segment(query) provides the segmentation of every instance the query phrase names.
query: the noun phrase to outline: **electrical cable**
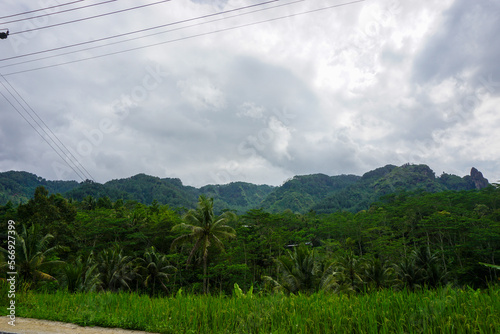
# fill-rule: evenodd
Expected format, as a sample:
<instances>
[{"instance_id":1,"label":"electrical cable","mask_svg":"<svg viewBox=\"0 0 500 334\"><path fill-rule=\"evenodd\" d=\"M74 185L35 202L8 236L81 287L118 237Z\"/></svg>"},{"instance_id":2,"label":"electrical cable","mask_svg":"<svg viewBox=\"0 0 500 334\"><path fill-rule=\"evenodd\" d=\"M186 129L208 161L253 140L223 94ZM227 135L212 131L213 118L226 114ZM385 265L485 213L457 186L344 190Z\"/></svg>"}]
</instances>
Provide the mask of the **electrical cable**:
<instances>
[{"instance_id":1,"label":"electrical cable","mask_svg":"<svg viewBox=\"0 0 500 334\"><path fill-rule=\"evenodd\" d=\"M78 176L83 181L85 180L83 176L78 173L64 158L46 139L29 121L17 108L3 93L4 92L0 91L0 95L2 95L7 102L13 107L28 124L37 132L40 136L58 155L62 160L66 162L66 163Z\"/></svg>"},{"instance_id":2,"label":"electrical cable","mask_svg":"<svg viewBox=\"0 0 500 334\"><path fill-rule=\"evenodd\" d=\"M54 8L58 7L72 4L84 1L86 0L77 0L79 1L74 1L67 3L56 5L39 9L35 10L28 11L16 14L9 15L0 17L0 19L1 19L18 16L32 13L45 10Z\"/></svg>"},{"instance_id":3,"label":"electrical cable","mask_svg":"<svg viewBox=\"0 0 500 334\"><path fill-rule=\"evenodd\" d=\"M84 181L88 176L93 180L95 179L92 176L83 166L78 160L53 132L43 120L36 112L2 74L0 74L3 79L19 97L37 117L45 126L50 132L53 136L52 138L47 131L40 124L29 112L25 107L16 97L2 81L2 84L5 89L24 110L30 117L35 123L61 152L58 151L38 130L19 110L0 90L1 94L7 101L25 120L42 138L58 155L61 159L65 161L68 166ZM64 151L54 139L54 136L69 153L69 155L66 153ZM69 164L68 159L78 170L78 173L74 167ZM79 167L80 165L87 174L87 177L85 174ZM66 159L61 155L61 153L65 155ZM72 159L73 158L78 163L75 163Z\"/></svg>"},{"instance_id":4,"label":"electrical cable","mask_svg":"<svg viewBox=\"0 0 500 334\"><path fill-rule=\"evenodd\" d=\"M10 33L10 35L14 35L19 34L45 29L72 23L79 22L96 18L103 17L109 15L115 14L132 10L146 7L172 1L173 0L164 0L153 3L129 8L128 8L111 12L97 15L69 21L56 24L44 26L42 27L30 29L18 32L14 32Z\"/></svg>"},{"instance_id":5,"label":"electrical cable","mask_svg":"<svg viewBox=\"0 0 500 334\"><path fill-rule=\"evenodd\" d=\"M4 74L4 76L8 76L44 69L90 60L123 53L134 51L141 49L157 46L190 39L194 38L232 30L245 27L261 24L288 18L320 11L349 5L366 1L367 0L357 0L355 1L333 5L316 9L287 15L279 17L240 25L216 30L212 31L179 38L138 47L131 48L123 50L100 55L65 62L51 65L19 71Z\"/></svg>"},{"instance_id":6,"label":"electrical cable","mask_svg":"<svg viewBox=\"0 0 500 334\"><path fill-rule=\"evenodd\" d=\"M95 6L117 1L118 0L107 0L109 1L105 1L80 7L73 8L56 12L54 13L48 13L41 15L20 19L0 23L0 25L2 24L6 24L11 23L34 19L46 16L59 14L76 10L81 9L87 8Z\"/></svg>"},{"instance_id":7,"label":"electrical cable","mask_svg":"<svg viewBox=\"0 0 500 334\"><path fill-rule=\"evenodd\" d=\"M41 51L0 59L0 62L25 57L59 50L88 44L107 40L156 29L206 18L218 15L226 14L231 12L263 5L280 1L282 0L272 0L264 2L217 13L210 14L188 19L178 21L143 29L121 34L78 43ZM108 44L95 47L87 48L75 51L52 56L34 59L29 61L16 63L0 67L0 68L17 65L38 60L41 60L82 51L90 50L96 48L120 43L137 39L174 31L198 25L198 24L195 24L176 29L164 31L165 32L156 33L129 39L118 42ZM273 9L278 7L285 6L305 1L307 0L297 0L280 5L256 10L227 17L220 19L213 20L200 23L199 25L204 24L249 14L265 10Z\"/></svg>"},{"instance_id":8,"label":"electrical cable","mask_svg":"<svg viewBox=\"0 0 500 334\"><path fill-rule=\"evenodd\" d=\"M11 84L9 81L0 74L0 75L5 81L19 97L32 112L50 132L65 149L69 154L68 156L65 152L66 157L70 156L78 162L78 164L76 164L72 161L75 166L81 171L78 166L81 166L86 173L90 178L90 179L95 180L92 176L64 144L54 133L38 114L28 103L15 88ZM60 146L51 138L58 148L64 153ZM43 129L38 122L34 120L39 127ZM27 113L31 116L26 109L24 109ZM50 136L44 131L47 135L50 139ZM22 106L17 100L16 101Z\"/></svg>"}]
</instances>

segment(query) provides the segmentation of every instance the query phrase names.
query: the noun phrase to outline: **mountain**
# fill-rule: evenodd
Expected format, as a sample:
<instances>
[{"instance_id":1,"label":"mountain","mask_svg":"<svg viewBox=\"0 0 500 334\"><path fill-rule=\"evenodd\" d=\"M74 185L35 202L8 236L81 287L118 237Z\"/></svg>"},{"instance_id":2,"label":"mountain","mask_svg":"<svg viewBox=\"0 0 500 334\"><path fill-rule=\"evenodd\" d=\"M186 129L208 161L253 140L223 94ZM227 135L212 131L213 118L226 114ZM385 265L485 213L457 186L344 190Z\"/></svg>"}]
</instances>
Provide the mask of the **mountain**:
<instances>
[{"instance_id":1,"label":"mountain","mask_svg":"<svg viewBox=\"0 0 500 334\"><path fill-rule=\"evenodd\" d=\"M392 165L387 165L364 174L357 183L329 196L320 202L310 208L317 213L330 213L341 210L356 212L361 210L368 209L370 204L378 200L385 195L405 191L409 192L418 190L428 192L437 192L449 190L468 190L484 188L489 185L488 181L478 174L476 169L472 168L471 173L476 179L471 176L466 176L462 178L454 175L446 174L436 177L434 172L426 165L420 165L406 164L400 167Z\"/></svg>"},{"instance_id":2,"label":"mountain","mask_svg":"<svg viewBox=\"0 0 500 334\"><path fill-rule=\"evenodd\" d=\"M198 189L190 186L184 186L179 178L160 178L143 174L139 174L129 178L109 181L102 185L94 182L84 182L81 187L76 188L66 193L65 196L77 200L81 200L90 195L97 198L105 196L109 197L113 202L118 199L129 200L133 200L150 205L155 199L158 203L167 204L173 207L178 207L195 208L199 195L204 194L214 198L214 210L219 211L230 208L239 212L244 212L258 206L263 199L272 191L273 187L266 185L258 185L242 182L235 182L223 185L208 185Z\"/></svg>"},{"instance_id":3,"label":"mountain","mask_svg":"<svg viewBox=\"0 0 500 334\"><path fill-rule=\"evenodd\" d=\"M294 212L305 213L312 210L318 213L329 213L342 210L355 212L369 208L370 204L380 199L382 196L403 191L417 191L438 192L448 190L461 190L482 189L490 184L476 168L472 168L470 175L462 177L444 173L439 177L426 165L406 164L402 166L387 165L368 172L361 176L351 175L330 176L323 174L302 175L291 178L278 187L241 182L237 182L221 185L209 185L199 188L183 185L181 180L176 178L162 178L141 174L123 179L112 180L102 184L87 180L80 183L73 181L48 181L32 173L11 171L0 173L0 206L10 201L16 204L29 201L38 186L43 186L51 193L60 193L66 198L81 201L90 195L94 198L108 197L113 202L119 199L135 201L149 205L155 200L161 204L167 204L173 207L195 208L199 194L203 194L214 198L214 205L217 212L228 209L243 213L251 209L260 208L270 212L281 212L288 209Z\"/></svg>"},{"instance_id":4,"label":"mountain","mask_svg":"<svg viewBox=\"0 0 500 334\"><path fill-rule=\"evenodd\" d=\"M268 185L259 185L243 182L233 182L225 185L208 185L199 189L199 194L203 194L214 198L214 209L218 211L229 208L238 212L243 213L251 209L260 207L264 199L276 188Z\"/></svg>"},{"instance_id":5,"label":"mountain","mask_svg":"<svg viewBox=\"0 0 500 334\"><path fill-rule=\"evenodd\" d=\"M0 204L4 204L10 201L16 204L19 203L24 203L33 197L34 192L37 187L43 186L51 193L65 193L79 186L79 183L75 181L48 181L41 177L27 172L9 171L0 173Z\"/></svg>"},{"instance_id":6,"label":"mountain","mask_svg":"<svg viewBox=\"0 0 500 334\"><path fill-rule=\"evenodd\" d=\"M360 178L359 176L351 175L328 176L323 174L306 175L296 176L288 180L281 186L276 188L261 204L262 208L270 212L280 212L288 209L294 212L306 212L315 204L322 201L330 195L338 192L356 183Z\"/></svg>"},{"instance_id":7,"label":"mountain","mask_svg":"<svg viewBox=\"0 0 500 334\"><path fill-rule=\"evenodd\" d=\"M83 182L80 187L74 189L64 194L66 197L81 201L86 197L90 195L96 198L107 196L113 201L120 199L127 200L134 200L149 205L155 200L163 204L168 204L174 207L192 207L192 203L196 203L197 197L197 188L182 185L181 179L171 178L162 178L142 174L138 174L129 178L112 180L102 184L89 181Z\"/></svg>"},{"instance_id":8,"label":"mountain","mask_svg":"<svg viewBox=\"0 0 500 334\"><path fill-rule=\"evenodd\" d=\"M204 194L214 198L214 209L219 212L229 208L242 213L259 206L261 203L274 188L268 185L258 185L242 182L235 182L223 185L209 185L199 188L183 185L179 178L162 178L141 174L136 175L129 178L112 180L102 184L87 180L80 183L73 181L48 181L34 174L26 172L9 171L0 173L0 206L10 201L15 204L24 203L33 197L35 189L39 186L43 186L51 193L61 193L65 198L81 201L90 195L96 199L103 197L109 197L113 202L119 199L135 201L149 205L155 200L161 204L167 204L173 207L195 208L199 195Z\"/></svg>"}]
</instances>

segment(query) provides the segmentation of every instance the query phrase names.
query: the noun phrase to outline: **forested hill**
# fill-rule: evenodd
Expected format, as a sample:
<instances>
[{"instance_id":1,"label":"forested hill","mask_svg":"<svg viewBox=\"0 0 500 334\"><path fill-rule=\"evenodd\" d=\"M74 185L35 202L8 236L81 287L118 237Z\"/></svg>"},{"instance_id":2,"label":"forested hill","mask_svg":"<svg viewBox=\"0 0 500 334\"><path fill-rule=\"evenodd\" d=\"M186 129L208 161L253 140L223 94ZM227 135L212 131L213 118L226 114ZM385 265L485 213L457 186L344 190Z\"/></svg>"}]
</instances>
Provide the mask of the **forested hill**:
<instances>
[{"instance_id":1,"label":"forested hill","mask_svg":"<svg viewBox=\"0 0 500 334\"><path fill-rule=\"evenodd\" d=\"M103 184L87 181L79 183L75 181L48 181L31 173L11 171L0 173L0 206L10 201L15 204L28 201L33 196L35 188L42 185L51 193L59 193L68 198L79 201L87 199L90 205L96 205L100 198L106 198L113 202L119 199L137 201L148 205L156 201L160 204L167 204L173 207L194 208L199 195L203 194L214 198L215 210L220 211L228 208L242 213L255 208L260 208L272 212L281 212L288 209L294 212L304 213L312 210L318 213L327 213L344 210L355 212L368 208L370 204L377 200L382 196L396 192L421 190L429 192L438 192L448 190L459 190L482 189L490 183L473 167L470 175L462 177L445 173L438 177L428 166L407 164L400 167L388 165L366 173L362 176L348 175L329 176L322 174L296 176L277 187L240 182L235 182L223 185L209 185L199 188L183 185L180 179L172 178L160 178L143 174L139 174L129 178L109 181Z\"/></svg>"},{"instance_id":2,"label":"forested hill","mask_svg":"<svg viewBox=\"0 0 500 334\"><path fill-rule=\"evenodd\" d=\"M310 208L318 213L330 213L341 210L345 210L355 212L368 208L370 204L385 195L406 191L415 191L420 190L432 193L449 190L464 190L481 189L487 187L489 183L478 170L472 167L470 175L462 177L454 175L443 173L440 177L436 177L434 172L426 165L418 165L406 164L400 167L389 165L376 169L365 174L356 183L329 196Z\"/></svg>"},{"instance_id":3,"label":"forested hill","mask_svg":"<svg viewBox=\"0 0 500 334\"><path fill-rule=\"evenodd\" d=\"M26 201L33 197L35 189L40 186L44 186L50 193L59 193L63 194L82 185L75 181L50 181L31 173L20 171L9 171L7 172L0 172L0 205L3 205L10 201L15 204L28 202Z\"/></svg>"},{"instance_id":4,"label":"forested hill","mask_svg":"<svg viewBox=\"0 0 500 334\"><path fill-rule=\"evenodd\" d=\"M117 199L137 201L149 205L155 201L161 204L167 204L172 207L195 208L200 193L215 198L215 209L219 211L228 208L240 212L244 212L256 207L260 207L262 201L273 191L274 187L267 185L258 185L242 182L235 182L223 185L209 185L199 188L183 185L180 179L174 178L162 178L141 174L128 178L109 181L103 184L90 181L86 181L79 183L75 181L48 181L31 173L11 171L0 173L0 206L10 201L15 204L24 203L33 197L34 191L38 186L43 186L51 193L60 193L66 198L78 201L90 200L89 205L97 205L97 201L101 198L107 198L114 203Z\"/></svg>"}]
</instances>

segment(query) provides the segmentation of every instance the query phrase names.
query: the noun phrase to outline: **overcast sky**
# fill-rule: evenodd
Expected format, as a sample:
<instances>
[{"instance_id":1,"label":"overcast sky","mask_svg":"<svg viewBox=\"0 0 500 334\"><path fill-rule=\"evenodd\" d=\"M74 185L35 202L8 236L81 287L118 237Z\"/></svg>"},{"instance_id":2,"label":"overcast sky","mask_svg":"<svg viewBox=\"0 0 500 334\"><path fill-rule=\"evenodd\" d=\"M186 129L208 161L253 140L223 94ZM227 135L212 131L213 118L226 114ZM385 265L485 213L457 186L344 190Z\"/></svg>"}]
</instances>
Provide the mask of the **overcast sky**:
<instances>
[{"instance_id":1,"label":"overcast sky","mask_svg":"<svg viewBox=\"0 0 500 334\"><path fill-rule=\"evenodd\" d=\"M48 179L81 180L89 177L100 183L141 173L157 176L180 178L185 185L199 186L237 181L276 185L295 175L322 173L329 175L364 173L387 164L401 165L405 163L428 164L439 176L443 172L465 176L476 166L491 183L500 181L500 46L498 42L500 2L492 0L428 0L424 1L372 0L348 4L349 0L276 1L269 4L60 50L23 57L27 54L123 34L264 2L257 0L176 0L54 27L49 26L160 1L122 0L58 14L53 13L104 1L90 0L20 16L1 18L0 28L9 28L11 35L0 43L1 91L6 98L0 95L0 171L19 170L31 172ZM3 0L0 17L66 3L71 0ZM59 155L67 155L81 164L76 174ZM23 98L43 121L19 106L10 92L21 102ZM133 48L138 50L81 61L77 61ZM16 22L5 22L49 13L53 15ZM341 4L345 5L299 15L295 14ZM257 24L249 24L286 16L290 17ZM50 142L53 149L34 129Z\"/></svg>"}]
</instances>

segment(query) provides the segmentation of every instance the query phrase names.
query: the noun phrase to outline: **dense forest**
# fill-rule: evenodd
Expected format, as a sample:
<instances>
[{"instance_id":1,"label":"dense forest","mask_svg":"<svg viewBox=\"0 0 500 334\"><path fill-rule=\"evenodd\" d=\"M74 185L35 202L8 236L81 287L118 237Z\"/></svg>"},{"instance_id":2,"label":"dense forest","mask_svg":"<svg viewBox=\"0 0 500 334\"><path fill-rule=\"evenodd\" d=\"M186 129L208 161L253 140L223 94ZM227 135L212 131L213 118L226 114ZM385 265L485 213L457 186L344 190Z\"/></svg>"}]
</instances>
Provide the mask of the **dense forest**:
<instances>
[{"instance_id":1,"label":"dense forest","mask_svg":"<svg viewBox=\"0 0 500 334\"><path fill-rule=\"evenodd\" d=\"M355 213L369 208L370 204L387 194L403 190L407 191L422 190L429 192L436 192L448 190L467 190L484 188L489 184L479 171L472 167L470 175L462 177L444 173L439 177L426 165L405 164L399 167L387 165L368 172L361 176L351 175L328 176L323 174L300 175L287 180L280 186L259 185L243 182L234 182L222 185L208 185L198 188L183 185L180 179L161 178L140 174L124 179L114 180L101 184L89 180L79 183L75 181L49 181L30 173L13 171L0 173L0 206L10 202L16 205L26 202L33 197L36 187L43 186L51 193L58 193L68 200L81 201L89 196L95 198L108 197L112 202L132 200L150 206L155 200L158 204L176 207L195 208L200 195L214 198L214 210L218 213L229 209L241 214L253 209L263 209L269 212L278 213L287 210L304 214L312 210L318 213L330 213L345 210Z\"/></svg>"},{"instance_id":2,"label":"dense forest","mask_svg":"<svg viewBox=\"0 0 500 334\"><path fill-rule=\"evenodd\" d=\"M198 194L198 201L193 208L162 204L154 196L141 201L86 192L79 199L51 192L44 186L35 187L33 197L21 204L6 203L0 207L0 230L3 250L1 261L4 268L8 265L7 234L9 220L15 221L16 241L16 269L23 284L31 289L79 291L132 291L152 295L172 295L182 290L197 293L232 293L236 284L244 291L262 292L307 293L326 291L337 293L359 293L387 288L416 290L447 285L479 288L498 281L499 273L491 265L498 265L500 256L500 187L491 184L478 190L470 179L446 175L437 178L424 167L408 165L400 167L387 166L362 177L347 176L338 178L324 176L296 177L274 191L274 202L261 201L261 207L241 212L228 206L217 210L214 192L222 196L217 186L204 188L207 194ZM291 200L294 193L298 209L278 211L282 202ZM424 187L404 187L403 180L418 180ZM354 199L367 202L366 209L355 210ZM103 187L97 184L89 183L69 191ZM299 210L303 200L317 208L306 211ZM363 182L379 191L370 193L362 191ZM237 209L246 206L229 193ZM472 189L467 190L445 190L462 184ZM253 199L265 194L254 189ZM323 188L315 189L313 183L323 184ZM337 207L343 200L344 208Z\"/></svg>"}]
</instances>

